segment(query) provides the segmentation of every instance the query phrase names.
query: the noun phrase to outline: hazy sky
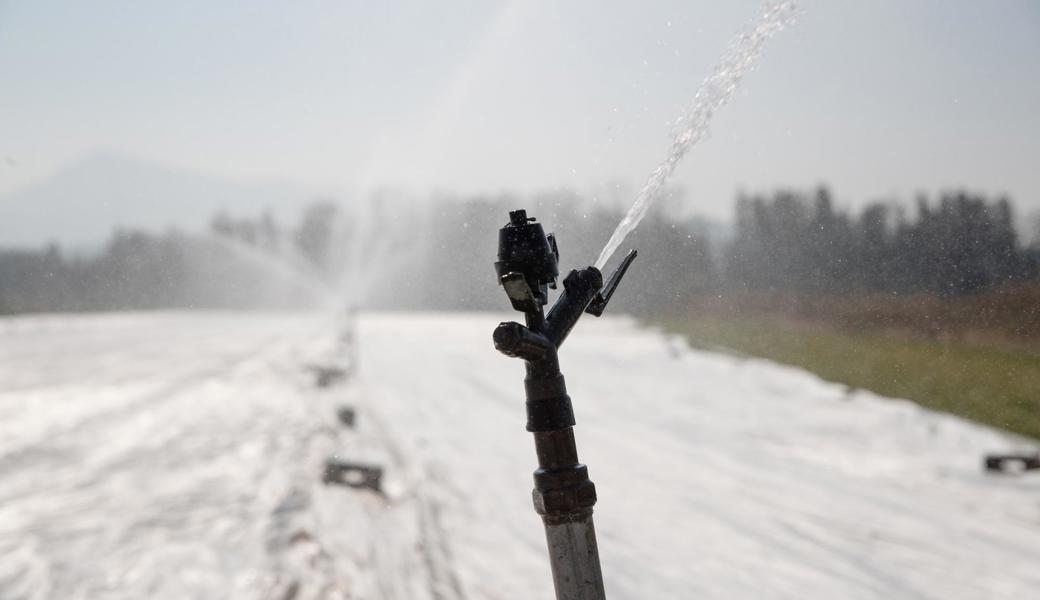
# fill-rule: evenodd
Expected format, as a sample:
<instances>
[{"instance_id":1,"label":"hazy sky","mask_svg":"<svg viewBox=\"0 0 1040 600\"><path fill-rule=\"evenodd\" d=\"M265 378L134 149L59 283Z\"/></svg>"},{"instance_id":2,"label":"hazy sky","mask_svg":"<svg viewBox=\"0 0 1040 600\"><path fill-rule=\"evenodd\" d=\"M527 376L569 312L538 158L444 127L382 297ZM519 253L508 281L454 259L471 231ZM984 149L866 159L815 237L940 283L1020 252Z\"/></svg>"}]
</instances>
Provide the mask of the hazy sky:
<instances>
[{"instance_id":1,"label":"hazy sky","mask_svg":"<svg viewBox=\"0 0 1040 600\"><path fill-rule=\"evenodd\" d=\"M412 189L469 192L570 187L594 196L616 183L637 189L668 148L670 125L738 31L758 15L759 2L446 1L424 2L92 1L0 0L0 193L17 190L100 150L239 179L283 181L323 190L347 190L395 183ZM742 93L718 114L711 138L690 154L675 176L700 212L728 219L735 190L830 182L842 203L854 206L868 199L962 184L979 191L1008 193L1024 208L1040 210L1040 6L1038 2L806 1L796 25L769 43L759 69L747 76Z\"/></svg>"}]
</instances>

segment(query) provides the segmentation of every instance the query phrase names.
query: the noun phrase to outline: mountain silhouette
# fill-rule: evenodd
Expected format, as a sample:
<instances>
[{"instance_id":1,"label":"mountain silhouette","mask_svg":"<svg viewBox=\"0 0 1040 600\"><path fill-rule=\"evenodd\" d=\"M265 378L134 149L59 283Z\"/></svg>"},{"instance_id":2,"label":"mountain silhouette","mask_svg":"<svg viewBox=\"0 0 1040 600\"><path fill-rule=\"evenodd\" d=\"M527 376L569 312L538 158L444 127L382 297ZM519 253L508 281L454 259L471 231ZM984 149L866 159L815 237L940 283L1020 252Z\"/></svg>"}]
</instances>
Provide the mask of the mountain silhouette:
<instances>
[{"instance_id":1,"label":"mountain silhouette","mask_svg":"<svg viewBox=\"0 0 1040 600\"><path fill-rule=\"evenodd\" d=\"M295 220L299 209L314 196L313 192L287 184L242 182L184 169L175 168L101 152L60 170L46 179L21 190L0 195L0 247L33 247L53 242L72 247L89 248L102 243L115 228L136 228L157 231L169 228L196 231L206 227L215 213L222 210L241 215L256 215L268 209L282 223Z\"/></svg>"}]
</instances>

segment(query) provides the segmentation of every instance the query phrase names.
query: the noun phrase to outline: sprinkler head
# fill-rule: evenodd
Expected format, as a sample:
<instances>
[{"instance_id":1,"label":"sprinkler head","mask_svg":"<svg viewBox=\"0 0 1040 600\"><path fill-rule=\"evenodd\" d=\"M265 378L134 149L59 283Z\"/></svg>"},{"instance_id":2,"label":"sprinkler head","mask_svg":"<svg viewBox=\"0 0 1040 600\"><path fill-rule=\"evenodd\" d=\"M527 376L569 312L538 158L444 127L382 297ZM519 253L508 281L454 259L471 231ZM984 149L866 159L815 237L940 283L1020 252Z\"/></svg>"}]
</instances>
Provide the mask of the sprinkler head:
<instances>
[{"instance_id":1,"label":"sprinkler head","mask_svg":"<svg viewBox=\"0 0 1040 600\"><path fill-rule=\"evenodd\" d=\"M553 234L546 235L541 224L528 216L524 209L509 212L510 222L499 230L498 260L495 265L499 283L504 286L514 308L524 312L536 312L548 302L548 289L555 289L558 272L559 253Z\"/></svg>"}]
</instances>

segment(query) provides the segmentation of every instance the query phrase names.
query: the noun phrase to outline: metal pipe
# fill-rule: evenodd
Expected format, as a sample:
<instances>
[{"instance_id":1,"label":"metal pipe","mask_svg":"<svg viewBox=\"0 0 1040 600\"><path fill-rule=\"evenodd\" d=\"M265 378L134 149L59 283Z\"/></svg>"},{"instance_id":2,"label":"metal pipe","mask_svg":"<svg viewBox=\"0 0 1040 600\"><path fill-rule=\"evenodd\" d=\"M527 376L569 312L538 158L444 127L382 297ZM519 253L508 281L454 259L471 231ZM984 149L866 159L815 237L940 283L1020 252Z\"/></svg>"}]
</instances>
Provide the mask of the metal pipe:
<instances>
[{"instance_id":1,"label":"metal pipe","mask_svg":"<svg viewBox=\"0 0 1040 600\"><path fill-rule=\"evenodd\" d=\"M594 526L590 512L588 518L584 520L554 524L546 523L545 528L555 591L557 600L605 600L605 595Z\"/></svg>"},{"instance_id":2,"label":"metal pipe","mask_svg":"<svg viewBox=\"0 0 1040 600\"><path fill-rule=\"evenodd\" d=\"M561 600L605 600L605 595L593 518L593 506L596 500L595 485L589 480L587 467L579 462L572 426L561 430L534 433L535 446L540 468L534 473L535 487L533 494L536 511L541 515L545 531L556 597Z\"/></svg>"}]
</instances>

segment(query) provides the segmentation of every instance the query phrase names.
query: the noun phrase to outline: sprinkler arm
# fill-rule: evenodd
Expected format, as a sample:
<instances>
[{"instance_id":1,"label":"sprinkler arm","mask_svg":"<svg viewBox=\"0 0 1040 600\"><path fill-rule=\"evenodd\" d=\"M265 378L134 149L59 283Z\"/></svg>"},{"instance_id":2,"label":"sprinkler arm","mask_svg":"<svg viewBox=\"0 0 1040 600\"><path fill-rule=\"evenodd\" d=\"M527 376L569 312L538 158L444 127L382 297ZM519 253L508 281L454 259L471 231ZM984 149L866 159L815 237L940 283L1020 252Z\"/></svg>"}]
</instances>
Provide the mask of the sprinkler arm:
<instances>
[{"instance_id":1,"label":"sprinkler arm","mask_svg":"<svg viewBox=\"0 0 1040 600\"><path fill-rule=\"evenodd\" d=\"M597 317L601 316L624 275L635 259L637 255L636 249L631 249L622 260L618 267L611 276L604 287L596 296L587 308L585 312Z\"/></svg>"}]
</instances>

